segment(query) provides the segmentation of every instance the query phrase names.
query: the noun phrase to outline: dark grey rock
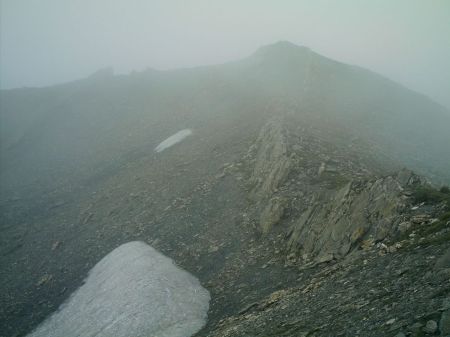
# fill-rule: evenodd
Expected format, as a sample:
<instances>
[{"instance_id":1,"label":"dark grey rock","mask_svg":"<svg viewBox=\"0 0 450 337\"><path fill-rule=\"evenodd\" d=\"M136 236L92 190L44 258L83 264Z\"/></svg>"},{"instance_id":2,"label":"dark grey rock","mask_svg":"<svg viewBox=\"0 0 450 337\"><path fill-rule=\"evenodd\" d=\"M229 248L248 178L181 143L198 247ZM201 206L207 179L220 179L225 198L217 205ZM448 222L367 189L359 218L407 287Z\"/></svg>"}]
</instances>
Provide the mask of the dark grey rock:
<instances>
[{"instance_id":1,"label":"dark grey rock","mask_svg":"<svg viewBox=\"0 0 450 337\"><path fill-rule=\"evenodd\" d=\"M428 320L424 328L423 329L424 332L430 334L434 334L437 330L438 326L436 322L433 320Z\"/></svg>"},{"instance_id":2,"label":"dark grey rock","mask_svg":"<svg viewBox=\"0 0 450 337\"><path fill-rule=\"evenodd\" d=\"M417 322L408 327L408 330L412 332L412 333L416 333L420 332L423 326L423 324L419 322Z\"/></svg>"},{"instance_id":3,"label":"dark grey rock","mask_svg":"<svg viewBox=\"0 0 450 337\"><path fill-rule=\"evenodd\" d=\"M446 268L450 268L450 249L449 249L439 258L438 258L435 264L435 268L437 269Z\"/></svg>"},{"instance_id":4,"label":"dark grey rock","mask_svg":"<svg viewBox=\"0 0 450 337\"><path fill-rule=\"evenodd\" d=\"M450 280L450 268L444 268L446 269L441 269L436 272L435 277L435 281L439 283L440 282L447 280Z\"/></svg>"},{"instance_id":5,"label":"dark grey rock","mask_svg":"<svg viewBox=\"0 0 450 337\"><path fill-rule=\"evenodd\" d=\"M441 318L439 323L439 327L441 334L445 336L450 334L450 310L447 310L442 313Z\"/></svg>"}]
</instances>

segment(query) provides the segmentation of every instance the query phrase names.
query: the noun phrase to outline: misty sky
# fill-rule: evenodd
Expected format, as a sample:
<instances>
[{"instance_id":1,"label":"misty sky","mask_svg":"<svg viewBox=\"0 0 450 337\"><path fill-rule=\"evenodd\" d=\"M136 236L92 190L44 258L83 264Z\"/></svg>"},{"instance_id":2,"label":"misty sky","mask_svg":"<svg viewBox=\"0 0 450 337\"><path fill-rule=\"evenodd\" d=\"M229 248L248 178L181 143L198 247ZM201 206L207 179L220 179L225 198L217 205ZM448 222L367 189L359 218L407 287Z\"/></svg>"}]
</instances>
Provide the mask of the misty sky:
<instances>
[{"instance_id":1,"label":"misty sky","mask_svg":"<svg viewBox=\"0 0 450 337\"><path fill-rule=\"evenodd\" d=\"M247 56L262 45L284 40L309 47L319 53L343 62L360 65L380 73L413 89L424 93L450 108L450 0L379 0L375 1L349 0L320 1L282 0L229 0L225 1L203 0L1 0L0 81L1 88L29 86L43 86L84 77L106 66L113 66L117 73L126 73L132 70L141 70L148 67L162 69L221 63Z\"/></svg>"}]
</instances>

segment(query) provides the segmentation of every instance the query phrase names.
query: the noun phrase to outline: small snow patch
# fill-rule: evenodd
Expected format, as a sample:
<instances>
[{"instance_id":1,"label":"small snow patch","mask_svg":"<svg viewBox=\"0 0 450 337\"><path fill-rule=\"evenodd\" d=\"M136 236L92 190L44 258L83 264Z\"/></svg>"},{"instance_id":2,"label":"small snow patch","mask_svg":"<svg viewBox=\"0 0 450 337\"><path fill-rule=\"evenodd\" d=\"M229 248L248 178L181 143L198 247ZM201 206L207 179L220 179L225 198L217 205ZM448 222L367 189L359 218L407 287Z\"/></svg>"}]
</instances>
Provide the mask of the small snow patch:
<instances>
[{"instance_id":1,"label":"small snow patch","mask_svg":"<svg viewBox=\"0 0 450 337\"><path fill-rule=\"evenodd\" d=\"M190 129L183 129L174 134L159 144L155 149L156 152L161 152L166 149L180 142L187 137L193 133Z\"/></svg>"}]
</instances>

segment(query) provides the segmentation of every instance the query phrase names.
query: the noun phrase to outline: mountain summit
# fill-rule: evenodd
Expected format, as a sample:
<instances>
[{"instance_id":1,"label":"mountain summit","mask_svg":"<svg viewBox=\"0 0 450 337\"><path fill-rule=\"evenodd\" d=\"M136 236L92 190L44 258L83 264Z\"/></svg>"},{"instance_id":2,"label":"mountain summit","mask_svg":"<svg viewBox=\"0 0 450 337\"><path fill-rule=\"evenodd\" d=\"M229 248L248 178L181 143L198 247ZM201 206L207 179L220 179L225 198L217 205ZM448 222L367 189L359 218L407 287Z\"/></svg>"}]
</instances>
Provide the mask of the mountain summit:
<instances>
[{"instance_id":1,"label":"mountain summit","mask_svg":"<svg viewBox=\"0 0 450 337\"><path fill-rule=\"evenodd\" d=\"M283 55L288 55L293 56L311 52L311 50L307 47L294 44L288 41L278 41L278 42L260 47L253 55L257 55L275 57L280 57Z\"/></svg>"}]
</instances>

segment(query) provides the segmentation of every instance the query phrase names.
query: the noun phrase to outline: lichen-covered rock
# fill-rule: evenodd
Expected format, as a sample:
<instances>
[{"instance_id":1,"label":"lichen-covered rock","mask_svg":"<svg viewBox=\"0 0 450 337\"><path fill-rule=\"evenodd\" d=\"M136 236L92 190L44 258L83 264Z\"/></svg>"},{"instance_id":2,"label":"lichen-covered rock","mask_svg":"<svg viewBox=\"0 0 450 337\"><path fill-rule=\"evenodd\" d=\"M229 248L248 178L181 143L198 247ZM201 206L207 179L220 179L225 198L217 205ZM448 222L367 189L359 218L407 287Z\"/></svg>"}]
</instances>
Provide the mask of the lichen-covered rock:
<instances>
[{"instance_id":1,"label":"lichen-covered rock","mask_svg":"<svg viewBox=\"0 0 450 337\"><path fill-rule=\"evenodd\" d=\"M406 211L408 196L416 186L423 183L422 178L407 169L403 169L393 174L381 177L370 174L362 168L352 165L344 165L344 159L332 151L325 155L327 145L318 138L305 139L293 136L284 120L279 116L268 121L260 131L256 141L250 148L246 157L251 171L249 178L251 207L255 219L262 233L267 234L277 224L283 221L283 216L287 214L290 221L283 229L286 233L288 250L292 253L298 254L306 260L325 261L345 256L353 249L359 247L364 240L380 241L393 234L406 233L419 217L407 219L401 215ZM289 149L295 149L290 154Z\"/></svg>"},{"instance_id":2,"label":"lichen-covered rock","mask_svg":"<svg viewBox=\"0 0 450 337\"><path fill-rule=\"evenodd\" d=\"M357 247L362 240L371 237L377 240L382 240L389 234L394 232L401 219L400 215L405 206L404 198L402 194L403 187L394 177L390 176L370 181L353 181L335 192L332 196L320 195L313 200L310 207L305 211L288 233L288 245L291 251L300 251L301 255L309 256L321 260L321 256L330 256L341 257L345 255L353 248Z\"/></svg>"},{"instance_id":3,"label":"lichen-covered rock","mask_svg":"<svg viewBox=\"0 0 450 337\"><path fill-rule=\"evenodd\" d=\"M275 197L270 199L261 214L260 219L260 226L263 233L268 233L272 226L278 223L282 217L285 209L286 199L279 197Z\"/></svg>"},{"instance_id":4,"label":"lichen-covered rock","mask_svg":"<svg viewBox=\"0 0 450 337\"><path fill-rule=\"evenodd\" d=\"M277 119L268 122L261 130L252 151L254 151L254 167L250 182L254 186L251 192L252 197L257 200L265 199L275 192L287 175L291 164L287 152L287 145L281 121Z\"/></svg>"},{"instance_id":5,"label":"lichen-covered rock","mask_svg":"<svg viewBox=\"0 0 450 337\"><path fill-rule=\"evenodd\" d=\"M250 194L251 199L256 203L257 209L261 211L260 220L260 227L263 232L268 232L273 225L277 223L283 214L284 206L283 199L272 197L286 178L289 173L291 165L291 161L288 155L286 138L284 132L281 120L275 119L269 121L261 130L255 143L251 148L248 155L254 163L254 167L249 181L252 187Z\"/></svg>"}]
</instances>

